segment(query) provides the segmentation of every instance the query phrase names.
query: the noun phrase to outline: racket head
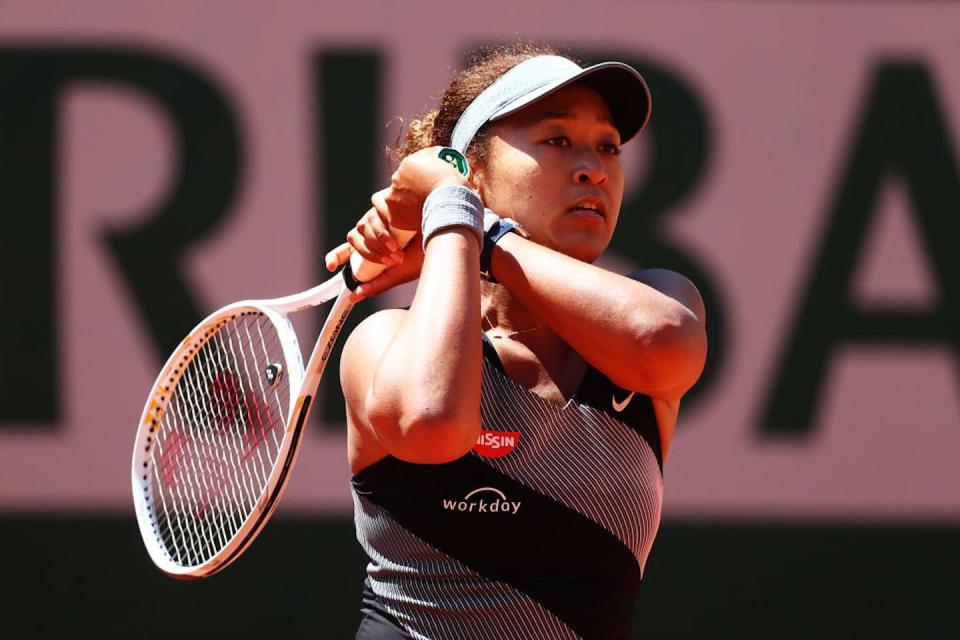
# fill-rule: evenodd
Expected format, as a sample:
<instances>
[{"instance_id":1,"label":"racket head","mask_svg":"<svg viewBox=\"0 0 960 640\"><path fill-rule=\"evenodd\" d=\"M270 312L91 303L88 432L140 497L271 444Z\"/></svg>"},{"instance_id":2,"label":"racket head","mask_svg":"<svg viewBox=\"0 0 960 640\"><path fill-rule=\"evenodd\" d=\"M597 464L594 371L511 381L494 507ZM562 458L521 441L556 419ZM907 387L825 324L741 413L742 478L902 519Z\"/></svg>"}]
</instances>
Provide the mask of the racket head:
<instances>
[{"instance_id":1,"label":"racket head","mask_svg":"<svg viewBox=\"0 0 960 640\"><path fill-rule=\"evenodd\" d=\"M287 316L261 303L247 301L221 308L199 323L168 359L147 397L135 441L131 473L132 488L139 529L151 559L162 571L175 578L203 578L222 570L246 548L269 517L286 482L303 425L297 403L305 372L297 338Z\"/></svg>"}]
</instances>

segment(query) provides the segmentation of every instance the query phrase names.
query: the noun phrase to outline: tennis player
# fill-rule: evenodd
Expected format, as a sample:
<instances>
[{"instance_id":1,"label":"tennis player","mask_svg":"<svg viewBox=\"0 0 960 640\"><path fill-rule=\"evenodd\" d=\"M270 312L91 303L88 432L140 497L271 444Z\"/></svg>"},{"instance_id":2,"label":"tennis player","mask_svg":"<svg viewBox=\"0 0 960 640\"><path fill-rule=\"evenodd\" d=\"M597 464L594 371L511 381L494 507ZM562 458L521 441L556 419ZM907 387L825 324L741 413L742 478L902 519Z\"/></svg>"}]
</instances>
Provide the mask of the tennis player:
<instances>
[{"instance_id":1,"label":"tennis player","mask_svg":"<svg viewBox=\"0 0 960 640\"><path fill-rule=\"evenodd\" d=\"M373 206L348 235L348 242L327 255L327 266L334 270L354 251L392 268L356 292L362 299L419 276L411 308L378 312L358 326L345 345L340 367L349 425L348 450L358 539L370 558L357 639L615 639L628 637L639 581L659 524L663 490L662 465L675 427L681 396L699 379L706 353L703 304L695 287L681 275L657 268L623 276L592 265L605 250L616 227L624 188L620 146L643 130L652 109L647 85L635 69L615 61L585 68L551 50L516 47L491 52L455 77L432 112L411 124L390 188L373 195ZM463 151L471 169L466 179L436 155L441 145ZM391 228L421 232L404 250L392 239Z\"/></svg>"}]
</instances>

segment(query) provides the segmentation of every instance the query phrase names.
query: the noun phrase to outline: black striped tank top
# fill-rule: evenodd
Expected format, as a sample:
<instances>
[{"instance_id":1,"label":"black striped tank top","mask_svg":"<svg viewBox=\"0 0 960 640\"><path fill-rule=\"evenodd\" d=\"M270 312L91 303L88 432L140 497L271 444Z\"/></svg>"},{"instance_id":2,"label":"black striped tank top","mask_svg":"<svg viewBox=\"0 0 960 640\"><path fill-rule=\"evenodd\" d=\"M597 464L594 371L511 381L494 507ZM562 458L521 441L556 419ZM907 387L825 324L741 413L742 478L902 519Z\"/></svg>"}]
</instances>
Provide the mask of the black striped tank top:
<instances>
[{"instance_id":1,"label":"black striped tank top","mask_svg":"<svg viewBox=\"0 0 960 640\"><path fill-rule=\"evenodd\" d=\"M544 400L508 378L491 343L485 339L481 409L482 431L474 451L446 465L411 464L389 456L356 474L352 480L357 538L369 557L365 606L398 630L395 636L434 640L550 640L576 638L609 640L627 637L642 571L659 525L663 485L659 432L650 398L618 388L589 365L580 387L563 406Z\"/></svg>"}]
</instances>

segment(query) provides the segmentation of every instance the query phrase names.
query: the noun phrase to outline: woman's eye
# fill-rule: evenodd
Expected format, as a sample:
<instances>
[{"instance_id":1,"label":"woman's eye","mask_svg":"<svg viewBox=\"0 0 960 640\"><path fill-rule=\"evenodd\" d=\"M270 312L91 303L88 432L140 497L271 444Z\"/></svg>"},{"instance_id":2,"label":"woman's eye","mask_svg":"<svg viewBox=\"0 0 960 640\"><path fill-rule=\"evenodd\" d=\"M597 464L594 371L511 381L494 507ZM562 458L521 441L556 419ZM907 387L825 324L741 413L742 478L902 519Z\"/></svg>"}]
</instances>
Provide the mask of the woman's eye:
<instances>
[{"instance_id":1,"label":"woman's eye","mask_svg":"<svg viewBox=\"0 0 960 640\"><path fill-rule=\"evenodd\" d=\"M620 155L620 149L619 145L612 143L606 143L601 145L601 151L608 154L613 155Z\"/></svg>"},{"instance_id":2,"label":"woman's eye","mask_svg":"<svg viewBox=\"0 0 960 640\"><path fill-rule=\"evenodd\" d=\"M560 136L552 138L546 140L546 143L555 146L559 146L564 147L571 146L569 141L566 137Z\"/></svg>"}]
</instances>

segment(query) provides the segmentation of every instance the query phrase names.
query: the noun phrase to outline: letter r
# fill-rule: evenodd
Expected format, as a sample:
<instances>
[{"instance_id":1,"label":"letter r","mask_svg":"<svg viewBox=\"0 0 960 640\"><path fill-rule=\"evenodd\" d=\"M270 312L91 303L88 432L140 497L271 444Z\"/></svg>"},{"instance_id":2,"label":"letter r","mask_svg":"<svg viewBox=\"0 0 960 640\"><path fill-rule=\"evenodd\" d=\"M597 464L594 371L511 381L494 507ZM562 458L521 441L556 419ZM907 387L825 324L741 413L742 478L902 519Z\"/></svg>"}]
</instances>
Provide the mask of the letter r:
<instances>
[{"instance_id":1,"label":"letter r","mask_svg":"<svg viewBox=\"0 0 960 640\"><path fill-rule=\"evenodd\" d=\"M241 151L234 114L222 91L192 65L160 53L113 47L58 47L0 46L0 203L0 367L0 422L30 422L50 427L59 418L58 325L57 239L59 190L56 170L60 139L57 108L65 89L73 84L103 82L130 86L156 101L170 119L180 154L170 188L138 227L120 230L102 229L98 233L115 263L161 360L203 315L201 303L181 270L185 250L203 238L224 221L235 194L241 162ZM30 314L14 313L15 308L30 309Z\"/></svg>"}]
</instances>

